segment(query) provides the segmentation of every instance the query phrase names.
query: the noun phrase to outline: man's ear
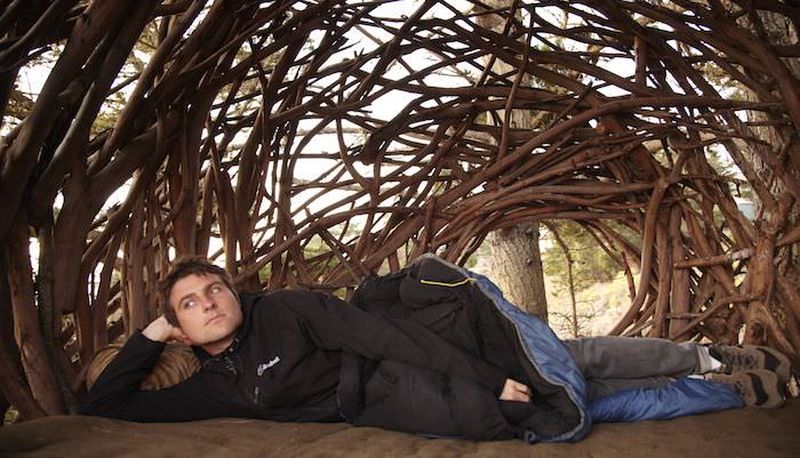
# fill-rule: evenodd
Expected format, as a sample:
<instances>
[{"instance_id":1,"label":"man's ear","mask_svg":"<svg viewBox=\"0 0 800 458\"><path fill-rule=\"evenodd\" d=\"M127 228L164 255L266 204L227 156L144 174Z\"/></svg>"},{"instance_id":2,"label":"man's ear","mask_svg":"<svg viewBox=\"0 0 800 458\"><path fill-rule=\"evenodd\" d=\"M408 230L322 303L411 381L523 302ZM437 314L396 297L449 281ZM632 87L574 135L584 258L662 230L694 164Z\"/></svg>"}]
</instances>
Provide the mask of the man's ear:
<instances>
[{"instance_id":1,"label":"man's ear","mask_svg":"<svg viewBox=\"0 0 800 458\"><path fill-rule=\"evenodd\" d=\"M188 345L192 345L192 343L187 335L184 333L180 327L174 327L175 332L174 335L174 339L181 343Z\"/></svg>"}]
</instances>

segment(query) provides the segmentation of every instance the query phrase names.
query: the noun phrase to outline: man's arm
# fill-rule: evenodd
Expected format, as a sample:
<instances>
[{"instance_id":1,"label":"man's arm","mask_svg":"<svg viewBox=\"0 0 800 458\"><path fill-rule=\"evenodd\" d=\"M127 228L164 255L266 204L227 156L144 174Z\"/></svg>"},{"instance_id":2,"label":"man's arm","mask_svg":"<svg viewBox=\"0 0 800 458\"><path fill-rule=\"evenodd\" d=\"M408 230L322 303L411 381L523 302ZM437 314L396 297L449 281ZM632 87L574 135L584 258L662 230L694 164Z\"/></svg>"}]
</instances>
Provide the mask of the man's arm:
<instances>
[{"instance_id":1,"label":"man's arm","mask_svg":"<svg viewBox=\"0 0 800 458\"><path fill-rule=\"evenodd\" d=\"M276 298L308 322L308 331L322 348L334 350L347 350L371 359L390 359L405 362L446 374L456 375L472 379L499 396L509 400L528 400L522 392L526 387L507 378L506 371L456 346L418 323L400 319L390 321L352 306L331 295L313 292L283 291Z\"/></svg>"},{"instance_id":2,"label":"man's arm","mask_svg":"<svg viewBox=\"0 0 800 458\"><path fill-rule=\"evenodd\" d=\"M152 371L168 339L176 336L163 326L166 322L163 317L156 320L141 332L134 333L120 351L116 358L109 364L97 380L90 391L86 401L81 407L81 414L109 417L142 422L161 421L185 421L226 416L239 416L236 408L228 403L223 402L227 397L224 393L220 393L218 380L214 380L214 374L199 373L179 384L166 389L149 391L140 389L141 381Z\"/></svg>"}]
</instances>

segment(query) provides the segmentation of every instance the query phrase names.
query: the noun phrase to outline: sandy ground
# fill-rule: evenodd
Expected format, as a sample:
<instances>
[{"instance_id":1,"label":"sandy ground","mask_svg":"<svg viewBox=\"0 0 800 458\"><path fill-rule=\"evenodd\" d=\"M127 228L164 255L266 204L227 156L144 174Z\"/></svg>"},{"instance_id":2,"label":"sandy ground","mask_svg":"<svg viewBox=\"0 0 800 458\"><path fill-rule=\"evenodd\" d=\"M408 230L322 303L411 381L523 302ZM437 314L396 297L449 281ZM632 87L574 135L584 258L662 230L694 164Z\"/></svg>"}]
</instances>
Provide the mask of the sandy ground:
<instances>
[{"instance_id":1,"label":"sandy ground","mask_svg":"<svg viewBox=\"0 0 800 458\"><path fill-rule=\"evenodd\" d=\"M422 457L467 456L596 457L701 457L705 458L722 457L800 457L800 399L795 399L783 408L771 410L743 409L663 421L596 425L585 441L574 444L544 444L528 445L518 441L483 443L456 440L432 439L371 428L357 428L344 424L285 424L256 420L221 419L179 424L141 424L90 417L52 417L0 429L0 456L27 457L199 457L228 456L232 457L295 456L417 456Z\"/></svg>"}]
</instances>

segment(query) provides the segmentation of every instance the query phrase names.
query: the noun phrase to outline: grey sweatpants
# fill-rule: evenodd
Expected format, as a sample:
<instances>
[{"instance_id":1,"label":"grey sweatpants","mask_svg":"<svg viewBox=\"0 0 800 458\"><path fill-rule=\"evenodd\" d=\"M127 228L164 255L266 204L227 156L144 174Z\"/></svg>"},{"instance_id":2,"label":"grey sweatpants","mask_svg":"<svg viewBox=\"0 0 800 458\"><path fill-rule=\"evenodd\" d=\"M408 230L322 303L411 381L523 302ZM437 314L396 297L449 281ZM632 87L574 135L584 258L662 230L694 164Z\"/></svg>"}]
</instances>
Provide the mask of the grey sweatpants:
<instances>
[{"instance_id":1,"label":"grey sweatpants","mask_svg":"<svg viewBox=\"0 0 800 458\"><path fill-rule=\"evenodd\" d=\"M621 390L633 388L651 388L660 387L675 379L699 372L701 357L696 344L688 343L678 344L665 339L602 336L583 338L563 341L587 381L588 399L592 400Z\"/></svg>"}]
</instances>

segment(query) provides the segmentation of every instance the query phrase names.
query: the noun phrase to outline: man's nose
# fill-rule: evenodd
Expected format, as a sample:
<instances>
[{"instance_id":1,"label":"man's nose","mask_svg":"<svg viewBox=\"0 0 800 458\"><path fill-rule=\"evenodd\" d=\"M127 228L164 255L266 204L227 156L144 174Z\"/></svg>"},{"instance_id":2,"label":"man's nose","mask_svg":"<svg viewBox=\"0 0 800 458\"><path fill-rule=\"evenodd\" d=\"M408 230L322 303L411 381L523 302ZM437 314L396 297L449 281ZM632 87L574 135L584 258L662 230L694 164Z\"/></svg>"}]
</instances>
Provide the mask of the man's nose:
<instances>
[{"instance_id":1,"label":"man's nose","mask_svg":"<svg viewBox=\"0 0 800 458\"><path fill-rule=\"evenodd\" d=\"M213 298L211 297L205 297L203 303L203 310L206 311L216 308L216 304Z\"/></svg>"}]
</instances>

